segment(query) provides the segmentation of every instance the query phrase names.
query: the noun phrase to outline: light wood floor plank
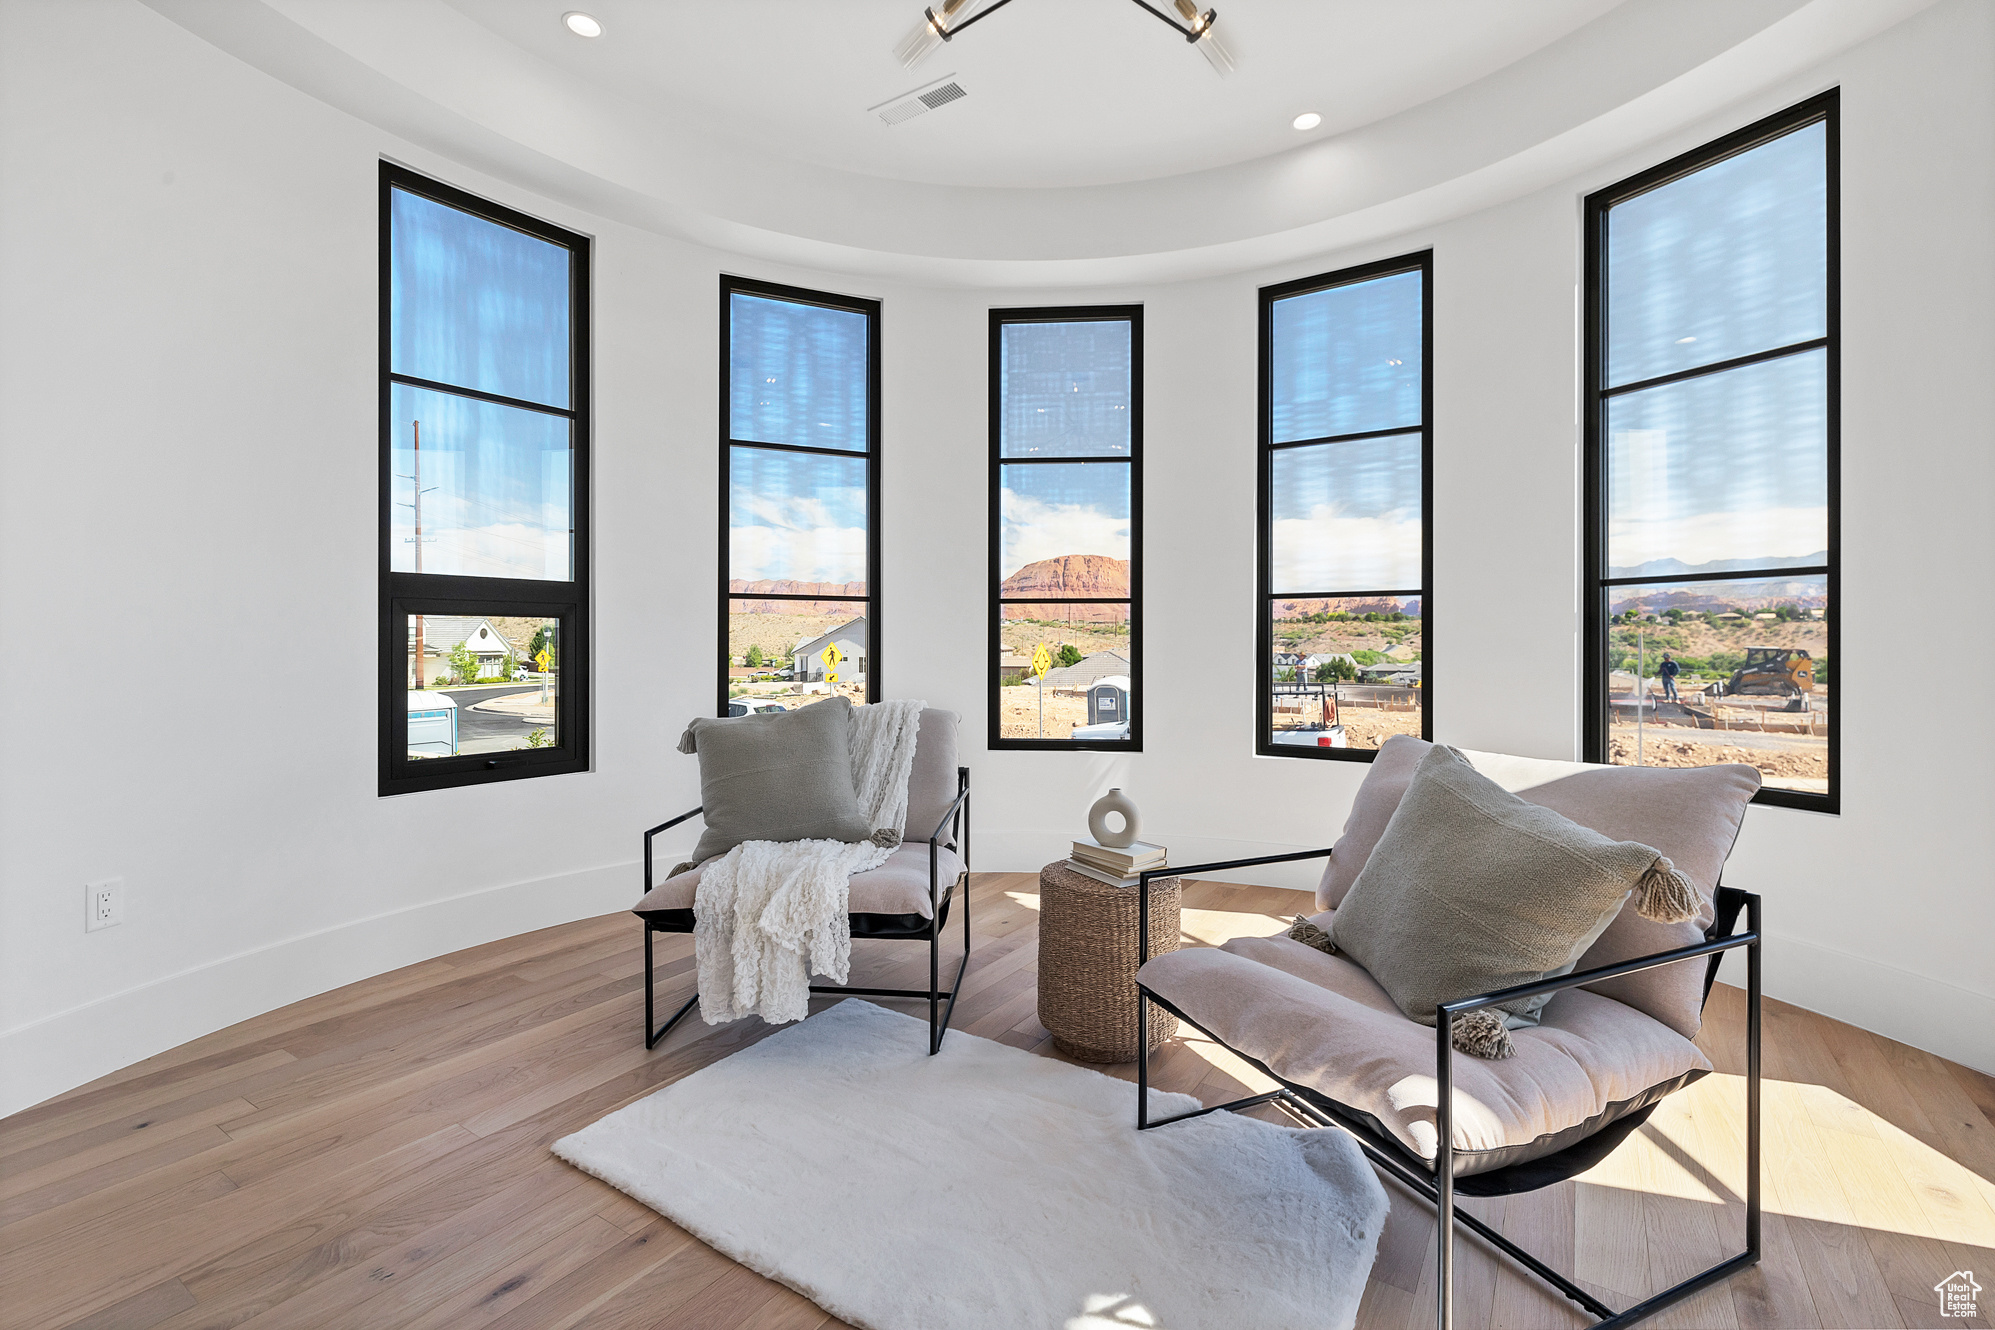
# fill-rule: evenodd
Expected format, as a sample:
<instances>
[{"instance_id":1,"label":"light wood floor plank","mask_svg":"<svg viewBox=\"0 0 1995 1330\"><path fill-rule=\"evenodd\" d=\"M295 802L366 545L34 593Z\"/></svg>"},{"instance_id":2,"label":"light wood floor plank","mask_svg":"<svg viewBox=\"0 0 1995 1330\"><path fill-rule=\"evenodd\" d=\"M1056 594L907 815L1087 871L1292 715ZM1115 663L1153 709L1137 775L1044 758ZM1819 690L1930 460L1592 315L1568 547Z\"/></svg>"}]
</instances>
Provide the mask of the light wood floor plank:
<instances>
[{"instance_id":1,"label":"light wood floor plank","mask_svg":"<svg viewBox=\"0 0 1995 1330\"><path fill-rule=\"evenodd\" d=\"M793 1292L727 1260L639 1204L552 1158L551 1141L773 1033L758 1020L711 1028L693 1016L653 1051L641 1048L641 935L626 914L511 937L336 990L201 1038L0 1122L0 1302L7 1327L114 1326L137 1330L353 1325L490 1330L709 1326L731 1330L841 1330L842 1324ZM1764 1263L1658 1318L1658 1330L1755 1330L1940 1324L1931 1285L1954 1268L1995 1268L1995 1079L1785 1004L1768 1002ZM1720 1073L1671 1098L1626 1145L1584 1178L1539 1192L1467 1205L1618 1306L1642 1298L1735 1248L1743 1229L1742 994L1717 988L1700 1039ZM1060 1058L1036 1015L1038 879L1027 873L978 875L970 893L975 950L956 1008L956 1028ZM1431 1325L1435 1226L1426 1203L1390 1184L1393 1204L1358 1319L1365 1330ZM1558 1330L1583 1323L1576 1309L1469 1238L1457 1239L1461 1330ZM1238 884L1186 884L1184 945L1274 932L1311 905L1304 894ZM1153 1085L1215 1102L1267 1088L1262 1073L1188 1029L1153 1059ZM924 988L928 956L920 944L861 941L854 949L854 982ZM690 938L658 940L659 1003L675 1006L693 986ZM885 1004L925 1017L926 1000ZM1127 1066L1096 1069L1133 1080Z\"/></svg>"}]
</instances>

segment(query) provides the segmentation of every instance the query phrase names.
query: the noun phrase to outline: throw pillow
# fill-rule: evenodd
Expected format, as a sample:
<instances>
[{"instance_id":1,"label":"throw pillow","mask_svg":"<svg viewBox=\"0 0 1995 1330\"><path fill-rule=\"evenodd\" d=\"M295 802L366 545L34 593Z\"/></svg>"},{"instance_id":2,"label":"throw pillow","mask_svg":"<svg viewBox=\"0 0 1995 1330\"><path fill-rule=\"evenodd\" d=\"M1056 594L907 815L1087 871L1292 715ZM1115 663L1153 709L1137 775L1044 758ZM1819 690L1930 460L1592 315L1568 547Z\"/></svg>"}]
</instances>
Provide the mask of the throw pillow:
<instances>
[{"instance_id":1,"label":"throw pillow","mask_svg":"<svg viewBox=\"0 0 1995 1330\"><path fill-rule=\"evenodd\" d=\"M1652 847L1612 839L1502 790L1451 749L1435 746L1422 758L1384 833L1332 921L1332 943L1371 973L1407 1016L1431 1026L1439 1004L1568 972L1631 896L1645 918L1682 919L1694 916L1703 903L1689 881ZM1493 1037L1486 1020L1461 1024L1456 1045L1482 1056L1507 1056L1508 1039ZM1534 1023L1546 996L1501 1004L1509 1025Z\"/></svg>"},{"instance_id":2,"label":"throw pillow","mask_svg":"<svg viewBox=\"0 0 1995 1330\"><path fill-rule=\"evenodd\" d=\"M703 863L748 840L789 841L824 839L853 843L869 840L873 833L855 795L850 762L850 699L838 696L793 711L756 713L736 718L698 718L690 723L680 742L680 751L699 755L705 828L687 867Z\"/></svg>"}]
</instances>

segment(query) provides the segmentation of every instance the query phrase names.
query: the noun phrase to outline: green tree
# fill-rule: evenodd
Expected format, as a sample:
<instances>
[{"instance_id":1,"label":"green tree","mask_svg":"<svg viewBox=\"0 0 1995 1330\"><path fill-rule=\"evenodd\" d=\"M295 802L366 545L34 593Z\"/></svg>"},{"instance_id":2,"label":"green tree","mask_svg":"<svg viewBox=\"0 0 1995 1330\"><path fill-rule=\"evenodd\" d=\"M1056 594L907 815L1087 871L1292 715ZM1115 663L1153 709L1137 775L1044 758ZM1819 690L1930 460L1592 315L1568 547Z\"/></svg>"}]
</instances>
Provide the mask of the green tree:
<instances>
[{"instance_id":1,"label":"green tree","mask_svg":"<svg viewBox=\"0 0 1995 1330\"><path fill-rule=\"evenodd\" d=\"M751 645L744 658L745 665L752 668L763 666L764 658L760 645Z\"/></svg>"},{"instance_id":2,"label":"green tree","mask_svg":"<svg viewBox=\"0 0 1995 1330\"><path fill-rule=\"evenodd\" d=\"M539 669L538 655L544 647L549 651L550 665L558 665L558 649L555 644L555 628L551 625L543 624L536 631L526 653L529 660L533 662L535 670Z\"/></svg>"},{"instance_id":3,"label":"green tree","mask_svg":"<svg viewBox=\"0 0 1995 1330\"><path fill-rule=\"evenodd\" d=\"M1080 663L1084 656L1078 647L1072 644L1062 644L1055 656L1056 664L1060 667L1069 667Z\"/></svg>"},{"instance_id":4,"label":"green tree","mask_svg":"<svg viewBox=\"0 0 1995 1330\"><path fill-rule=\"evenodd\" d=\"M452 673L459 684L468 685L476 682L479 671L479 661L464 642L460 641L449 651L448 658Z\"/></svg>"},{"instance_id":5,"label":"green tree","mask_svg":"<svg viewBox=\"0 0 1995 1330\"><path fill-rule=\"evenodd\" d=\"M1316 667L1314 674L1315 681L1321 683L1336 681L1354 681L1358 673L1352 661L1340 655Z\"/></svg>"}]
</instances>

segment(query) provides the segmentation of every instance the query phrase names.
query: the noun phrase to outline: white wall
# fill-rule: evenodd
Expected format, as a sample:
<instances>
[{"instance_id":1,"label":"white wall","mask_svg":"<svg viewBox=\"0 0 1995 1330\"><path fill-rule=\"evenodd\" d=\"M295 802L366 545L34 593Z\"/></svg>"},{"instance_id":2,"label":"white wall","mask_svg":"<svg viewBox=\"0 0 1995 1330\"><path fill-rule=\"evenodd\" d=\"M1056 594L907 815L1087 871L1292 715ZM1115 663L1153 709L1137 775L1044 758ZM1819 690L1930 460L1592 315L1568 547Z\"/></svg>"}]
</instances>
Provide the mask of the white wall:
<instances>
[{"instance_id":1,"label":"white wall","mask_svg":"<svg viewBox=\"0 0 1995 1330\"><path fill-rule=\"evenodd\" d=\"M1844 87L1844 815L1754 809L1729 877L1769 896L1769 992L1995 1071L1995 899L1985 851L1995 737L1971 685L1919 682L1925 713L1901 707L1908 659L1968 677L1995 652L1986 603L1991 562L1991 224L1995 222L1995 11L1970 0L1939 6L1805 76L1576 181L1394 241L1268 272L1168 286L988 294L772 268L591 217L433 157L250 69L134 3L0 8L0 557L13 760L0 776L0 1113L282 1002L460 946L622 907L637 893L637 830L696 801L694 764L672 750L680 726L710 705L710 681L644 663L714 657L715 273L725 269L885 300L883 681L964 714L980 869L1027 869L1056 856L1100 790L1122 784L1180 860L1316 845L1334 839L1363 768L1253 756L1254 288L1267 282L1431 245L1436 250L1436 494L1433 692L1441 739L1562 758L1578 751L1577 219L1583 193L1830 84ZM375 162L384 154L596 237L596 771L587 774L382 800L374 794ZM989 305L1126 301L1147 306L1147 752L1132 755L985 753L985 313ZM230 669L241 646L289 633L306 613L352 640L356 668L294 684ZM82 883L124 877L125 925L85 936ZM281 707L281 737L247 736L223 717L246 696ZM143 678L106 644L129 628L172 650ZM1505 667L1520 660L1542 684L1519 699Z\"/></svg>"}]
</instances>

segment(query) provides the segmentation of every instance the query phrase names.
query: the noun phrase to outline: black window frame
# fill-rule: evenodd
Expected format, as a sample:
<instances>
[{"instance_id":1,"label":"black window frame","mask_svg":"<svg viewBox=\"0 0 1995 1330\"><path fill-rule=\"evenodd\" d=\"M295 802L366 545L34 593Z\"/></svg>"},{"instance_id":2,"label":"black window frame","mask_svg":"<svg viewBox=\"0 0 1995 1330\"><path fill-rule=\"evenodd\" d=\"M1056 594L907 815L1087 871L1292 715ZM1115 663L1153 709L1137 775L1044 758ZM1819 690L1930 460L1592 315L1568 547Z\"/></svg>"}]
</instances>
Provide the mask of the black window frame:
<instances>
[{"instance_id":1,"label":"black window frame","mask_svg":"<svg viewBox=\"0 0 1995 1330\"><path fill-rule=\"evenodd\" d=\"M728 716L730 680L730 607L735 600L839 600L862 606L867 626L866 663L866 702L881 700L881 585L881 301L832 293L722 273L719 280L719 515L718 616L716 717ZM865 460L867 464L867 595L863 597L731 593L731 502L733 449L737 447ZM859 450L737 440L732 437L732 297L736 293L865 315L868 329L867 400L867 449Z\"/></svg>"},{"instance_id":2,"label":"black window frame","mask_svg":"<svg viewBox=\"0 0 1995 1330\"><path fill-rule=\"evenodd\" d=\"M1144 333L1142 304L992 308L988 315L988 539L989 597L987 610L988 746L991 750L1142 752L1145 711L1143 660ZM1130 467L1130 572L1129 581L1130 735L1126 740L1011 738L1001 736L1002 616L1002 476L1004 465L1120 462ZM1130 444L1129 455L1058 457L1039 459L1005 458L1002 454L1002 329L1013 324L1110 322L1128 321L1131 335ZM1069 603L1124 603L1106 598L1057 598L1017 602L1036 604Z\"/></svg>"},{"instance_id":3,"label":"black window frame","mask_svg":"<svg viewBox=\"0 0 1995 1330\"><path fill-rule=\"evenodd\" d=\"M1359 590L1324 593L1274 592L1272 580L1273 465L1275 453L1301 447L1410 434L1415 430L1399 427L1275 443L1273 439L1273 312L1277 300L1412 272L1420 273L1422 298L1421 461L1422 546L1421 553L1421 738L1433 740L1433 594L1434 456L1433 408L1434 338L1433 250L1426 249L1260 288L1258 330L1257 548L1255 754L1309 760L1373 762L1378 749L1283 746L1273 742L1273 602L1277 599L1346 599L1409 594L1408 589Z\"/></svg>"},{"instance_id":4,"label":"black window frame","mask_svg":"<svg viewBox=\"0 0 1995 1330\"><path fill-rule=\"evenodd\" d=\"M1839 89L1832 88L1586 196L1584 213L1583 366L1582 382L1584 551L1582 572L1585 657L1583 676L1583 757L1590 762L1606 762L1608 689L1606 599L1614 586L1742 580L1764 575L1825 575L1829 611L1826 626L1829 659L1840 672L1840 414L1840 182ZM1827 565L1730 569L1717 574L1607 578L1606 409L1611 399L1633 392L1818 350L1826 350ZM1818 122L1824 125L1826 209L1826 313L1825 336L1611 387L1605 384L1607 215L1611 207ZM1828 790L1822 793L1761 787L1753 802L1838 815L1840 811L1840 709L1831 711L1828 738Z\"/></svg>"},{"instance_id":5,"label":"black window frame","mask_svg":"<svg viewBox=\"0 0 1995 1330\"><path fill-rule=\"evenodd\" d=\"M379 335L379 796L588 771L591 760L591 332L590 315L592 240L584 236L383 160L379 167L378 270ZM400 572L392 569L394 501L392 391L396 383L561 417L571 423L571 580L561 581ZM570 406L562 408L396 373L392 369L392 194L398 189L563 247L570 253ZM414 760L407 756L408 617L414 613L556 618L561 680L556 706L555 746Z\"/></svg>"}]
</instances>

